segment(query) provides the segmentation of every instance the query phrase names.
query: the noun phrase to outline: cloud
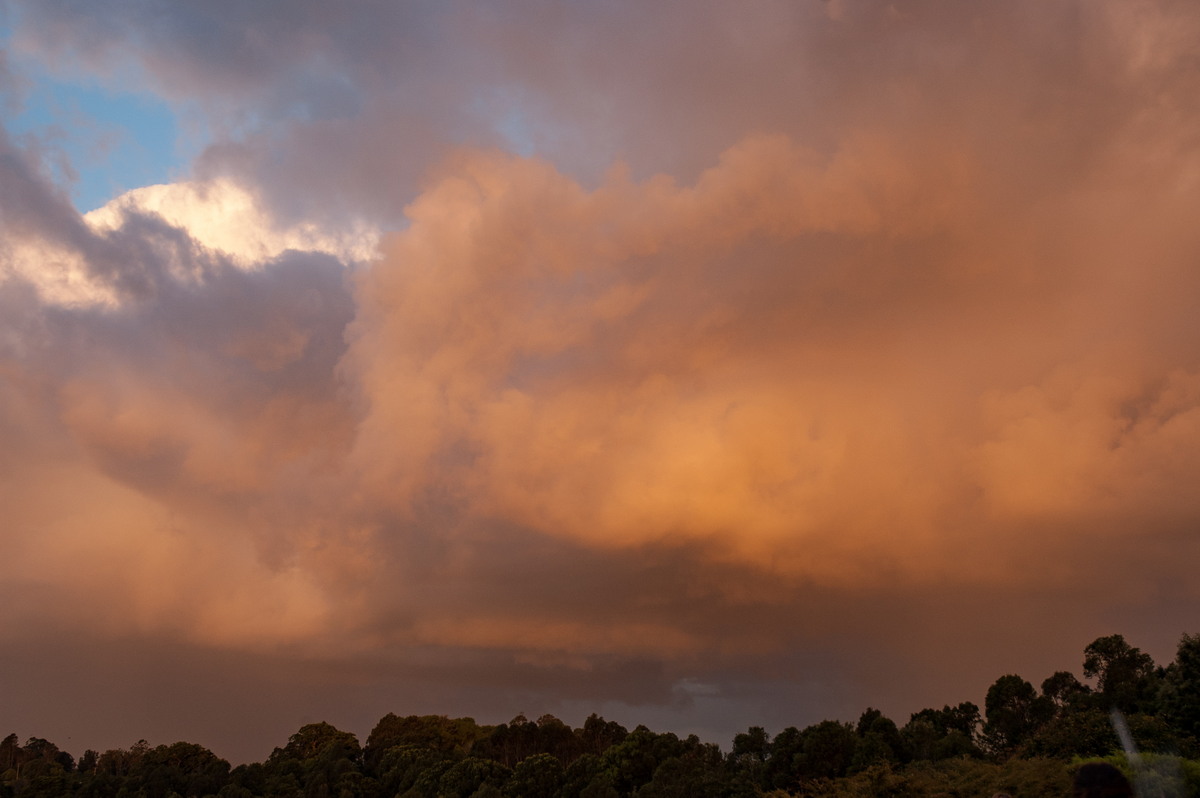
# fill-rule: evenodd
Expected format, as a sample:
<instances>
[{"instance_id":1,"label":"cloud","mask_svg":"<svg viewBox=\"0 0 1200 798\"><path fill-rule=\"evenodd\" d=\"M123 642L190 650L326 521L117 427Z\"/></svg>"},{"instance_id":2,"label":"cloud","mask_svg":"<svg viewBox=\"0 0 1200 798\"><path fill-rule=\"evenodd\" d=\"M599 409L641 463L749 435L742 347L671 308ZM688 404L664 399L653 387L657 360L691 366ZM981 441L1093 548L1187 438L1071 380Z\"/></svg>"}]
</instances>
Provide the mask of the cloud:
<instances>
[{"instance_id":1,"label":"cloud","mask_svg":"<svg viewBox=\"0 0 1200 798\"><path fill-rule=\"evenodd\" d=\"M198 107L216 132L191 181L137 189L85 218L74 213L29 143L2 140L4 246L0 306L0 498L6 506L4 594L27 598L0 623L39 652L47 627L105 647L113 639L220 659L255 692L253 670L278 663L296 684L336 684L368 725L409 682L472 714L611 701L628 709L654 703L707 728L810 722L876 704L902 716L925 705L978 699L997 674L1068 669L1090 638L1137 626L1160 657L1193 617L1200 358L1195 340L1197 164L1194 73L1183 66L1198 16L1188 3L951 5L932 2L726 5L593 4L566 13L533 1L482 10L468 5L296 7L207 4L145 20L137 4L108 4L104 14L58 4L20 5L20 46L45 58L70 49L90 69L141 69L146 86Z\"/></svg>"},{"instance_id":2,"label":"cloud","mask_svg":"<svg viewBox=\"0 0 1200 798\"><path fill-rule=\"evenodd\" d=\"M26 175L24 193L37 201L5 220L9 245L0 292L5 308L0 361L5 379L0 410L5 431L6 539L14 544L4 568L5 580L43 599L6 620L11 632L48 622L115 635L172 631L214 645L256 645L267 628L269 641L290 640L324 629L327 599L305 574L266 557L262 522L230 519L271 494L280 468L317 469L336 447L336 426L346 424L329 378L342 350L341 331L352 310L343 279L346 266L325 254L267 250L260 242L291 241L268 228L240 241L226 237L244 251L229 256L147 210L166 210L175 223L192 224L204 236L206 221L228 211L229 187L214 187L197 213L196 188L187 186L124 198L98 222L75 215L47 185L28 151L13 147L7 164ZM298 240L318 248L322 242L300 236ZM239 216L253 223L244 202ZM64 257L38 259L48 251Z\"/></svg>"},{"instance_id":3,"label":"cloud","mask_svg":"<svg viewBox=\"0 0 1200 798\"><path fill-rule=\"evenodd\" d=\"M385 245L385 260L361 276L347 372L359 380L367 411L354 453L375 499L407 513L434 493L457 512L499 517L594 546L635 546L666 541L702 541L725 557L820 581L1041 580L1047 573L1012 571L1027 542L1019 525L1119 518L1126 524L1143 509L1146 473L1172 474L1180 463L1156 467L1159 429L1153 413L1135 433L1123 408L1136 401L1156 406L1158 388L1180 402L1197 373L1177 360L1151 367L1107 320L1113 280L1164 285L1163 273L1130 275L1123 254L1143 232L1127 223L1118 252L1087 241L1088 268L1056 264L1058 247L1101 234L1099 220L1116 209L1091 197L1050 211L1067 219L996 205L968 148L944 142L936 154L920 143L852 140L828 161L781 138L751 138L731 150L690 188L662 178L635 184L620 170L591 192L545 164L506 157L474 157L410 206L411 227ZM1023 262L1005 263L1004 250L1025 237L1043 237L1049 255L1026 251ZM1194 245L1188 233L1160 266L1170 275ZM990 230L995 212L1005 214L1003 232ZM1059 545L1078 542L1065 528ZM971 552L959 539L971 528Z\"/></svg>"},{"instance_id":4,"label":"cloud","mask_svg":"<svg viewBox=\"0 0 1200 798\"><path fill-rule=\"evenodd\" d=\"M426 193L410 210L412 226L387 247L387 257L358 282L362 308L348 362L372 408L360 428L358 453L383 495L411 505L426 474L447 475L478 509L597 544L634 544L674 536L727 539L734 548L773 547L831 522L827 497L837 494L855 425L832 419L841 390L812 359L838 358L840 330L813 329L809 309L836 316L840 309L819 300L857 277L854 265L807 252L810 237L929 235L963 188L959 163L944 164L946 195L924 200L899 158L864 145L821 165L817 157L778 138L741 144L692 188L680 188L663 179L637 185L621 174L590 194L544 165L509 159L479 159ZM762 347L776 347L793 361L781 372L778 357L761 357ZM848 412L868 416L880 409L868 405Z\"/></svg>"},{"instance_id":5,"label":"cloud","mask_svg":"<svg viewBox=\"0 0 1200 798\"><path fill-rule=\"evenodd\" d=\"M256 642L338 639L376 625L375 607L409 606L420 618L388 632L391 646L494 646L511 629L513 650L579 653L569 641L593 640L594 654L651 654L674 637L669 628L638 635L628 619L478 614L388 585L423 556L457 581L473 578L460 549L483 545L478 536L532 534L562 539L578 551L694 551L703 562L772 574L786 597L789 582L849 589L936 584L1041 586L1064 575L1022 568L1032 528L1053 531L1042 543L1069 552L1081 528L1112 536L1144 514L1147 489L1177 496L1173 475L1191 471L1196 373L1174 358L1165 372L1125 348L1079 347L1079 329L1039 310L1066 298L1084 321L1110 298L1068 273L1045 280L1048 297L1027 298L1030 269L979 268L976 256L992 246L974 233L992 198L977 193L980 165L955 146L932 152L920 142L855 139L827 159L782 137L752 137L737 145L689 187L663 177L637 182L620 168L591 190L542 161L470 151L450 161L409 209L410 226L385 241L383 258L343 284L344 266L318 255L286 254L248 270L203 259L208 249L180 228L181 240L206 267L197 277L160 275L154 295L108 310L57 310L44 321L48 346L16 367L30 384L49 385L56 430L101 477L85 500L114 509L114 526L136 530L128 550L145 552L146 574L171 571L162 561L204 563L203 549L175 546L222 527L213 550L248 559L264 590L300 579L305 591L259 602L294 601L305 623L253 630ZM177 625L196 640L214 639L229 598L221 580L200 591L146 576L154 623ZM699 630L678 630L669 648L693 652L718 643ZM1125 272L1114 257L1085 272L1090 281ZM1045 221L1011 212L1017 236ZM199 610L189 616L172 608L182 595ZM1174 512L1190 520L1195 508L1176 499Z\"/></svg>"},{"instance_id":6,"label":"cloud","mask_svg":"<svg viewBox=\"0 0 1200 798\"><path fill-rule=\"evenodd\" d=\"M84 217L94 230L101 232L117 230L127 214L156 215L173 227L183 228L198 245L219 252L244 268L273 260L289 250L327 253L346 263L366 262L374 257L378 233L361 225L353 226L346 230L324 231L309 223L281 229L246 188L225 179L204 183L177 183L144 187L127 192L101 208L87 213Z\"/></svg>"},{"instance_id":7,"label":"cloud","mask_svg":"<svg viewBox=\"0 0 1200 798\"><path fill-rule=\"evenodd\" d=\"M375 256L379 232L359 223L344 230L327 234L312 224L279 225L246 189L224 178L206 182L187 182L143 187L126 193L82 217L83 226L68 213L63 213L66 228L74 228L72 237L12 236L4 269L10 276L30 282L45 301L61 305L118 304L121 298L117 288L108 277L95 272L96 249L115 244L117 249L128 225L161 225L159 238L183 231L187 239L175 252L159 250L149 257L162 260L175 279L201 280L208 259L223 259L242 269L256 269L291 251L328 253L345 264L361 263ZM143 232L138 238L150 238Z\"/></svg>"}]
</instances>

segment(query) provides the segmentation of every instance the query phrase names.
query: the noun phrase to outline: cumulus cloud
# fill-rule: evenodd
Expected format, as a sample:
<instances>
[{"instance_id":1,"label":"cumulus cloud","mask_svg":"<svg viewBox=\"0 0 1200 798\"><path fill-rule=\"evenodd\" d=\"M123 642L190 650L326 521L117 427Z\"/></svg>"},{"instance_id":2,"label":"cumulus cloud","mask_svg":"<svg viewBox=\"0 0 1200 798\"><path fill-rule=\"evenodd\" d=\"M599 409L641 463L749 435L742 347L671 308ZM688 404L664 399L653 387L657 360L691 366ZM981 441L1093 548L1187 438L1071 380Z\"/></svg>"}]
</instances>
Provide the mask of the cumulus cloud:
<instances>
[{"instance_id":1,"label":"cumulus cloud","mask_svg":"<svg viewBox=\"0 0 1200 798\"><path fill-rule=\"evenodd\" d=\"M976 699L1001 672L1070 668L1085 643L1134 618L1168 649L1200 598L1185 571L1194 559L1200 441L1200 350L1191 333L1200 249L1194 74L1182 66L1200 20L1187 3L842 4L696 4L662 35L671 4L593 4L566 14L532 2L482 10L467 6L290 6L195 7L141 25L131 4L109 4L103 25L90 10L55 4L20 5L21 43L30 54L67 52L100 70L138 65L156 91L205 106L219 134L190 182L137 189L84 218L73 212L28 148L3 140L4 281L0 286L0 490L9 509L3 582L37 599L0 622L27 641L45 624L94 638L157 640L266 662L287 654L387 696L390 671L505 711L603 701L714 708L709 727L786 720L761 686L828 715Z\"/></svg>"},{"instance_id":2,"label":"cumulus cloud","mask_svg":"<svg viewBox=\"0 0 1200 798\"><path fill-rule=\"evenodd\" d=\"M829 362L852 356L842 334L878 324L856 308L840 308L823 298L865 275L846 255L811 252L812 238L926 237L953 215L966 178L954 156L926 168L944 173L944 190L926 199L899 156L856 144L825 165L815 155L778 138L747 140L690 188L659 179L637 185L620 173L591 193L543 164L507 159L476 159L421 197L410 209L412 227L386 247L387 257L358 281L362 307L348 361L372 408L360 428L358 451L382 497L410 506L430 472L451 481L478 512L509 517L552 534L568 534L598 545L629 545L676 536L722 540L733 549L759 549L762 555L839 523L828 503L852 482L854 438L885 434L893 420L855 384L871 376L829 375ZM857 314L824 329L811 315ZM867 275L888 284L894 275Z\"/></svg>"},{"instance_id":3,"label":"cumulus cloud","mask_svg":"<svg viewBox=\"0 0 1200 798\"><path fill-rule=\"evenodd\" d=\"M349 225L347 229L324 230L311 223L281 228L249 191L227 179L219 179L211 182L183 183L149 186L130 191L84 217L93 229L102 232L118 229L128 214L154 214L172 226L184 229L198 245L217 251L244 268L268 262L289 250L327 253L346 263L363 262L374 258L378 233L362 223Z\"/></svg>"}]
</instances>

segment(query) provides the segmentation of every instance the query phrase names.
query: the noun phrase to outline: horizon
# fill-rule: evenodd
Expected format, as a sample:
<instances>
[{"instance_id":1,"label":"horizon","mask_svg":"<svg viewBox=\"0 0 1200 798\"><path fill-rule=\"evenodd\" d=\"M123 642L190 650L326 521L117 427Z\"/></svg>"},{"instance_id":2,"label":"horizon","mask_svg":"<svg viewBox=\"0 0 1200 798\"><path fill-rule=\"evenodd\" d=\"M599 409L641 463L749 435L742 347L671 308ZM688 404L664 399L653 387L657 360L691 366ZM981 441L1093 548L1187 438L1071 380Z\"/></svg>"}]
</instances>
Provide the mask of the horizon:
<instances>
[{"instance_id":1,"label":"horizon","mask_svg":"<svg viewBox=\"0 0 1200 798\"><path fill-rule=\"evenodd\" d=\"M619 723L627 732L643 727L656 734L676 734L681 739L694 735L703 743L716 745L721 752L727 754L736 747L736 738L759 727L765 731L767 741L790 729L805 729L830 720L852 726L868 713L881 711L876 707L864 707L857 717L824 718L804 726L793 724L777 728L763 727L753 723L744 728L735 730L722 741L694 730L660 729L643 722L648 718L606 717L601 713L591 712L577 724L570 718L559 717L553 713L528 713L521 711L510 718L493 722L479 719L469 714L451 715L436 712L420 713L399 713L389 710L374 721L369 729L360 730L343 728L322 719L307 719L284 740L260 757L248 759L224 756L218 750L194 740L151 740L140 738L129 745L106 749L89 748L73 751L52 739L47 740L63 752L71 755L77 762L85 753L102 754L114 750L130 750L144 743L151 749L178 743L198 744L235 766L267 761L273 753L283 749L290 740L309 726L327 724L354 737L364 750L373 732L380 728L391 717L437 717L455 720L466 720L477 725L482 732L504 725L510 725L519 720L541 724L545 716L558 720L577 733L583 729L585 722L596 716L603 721ZM979 716L980 727L977 731L981 741L986 739L991 718L984 710L985 702L968 700L957 702L946 700L941 708L935 706L938 702L910 713L907 721L882 712L883 717L895 722L896 726L906 731L905 724L918 718L922 712L949 710L970 705ZM1137 756L1139 747L1131 736L1124 714L1114 705L1111 711L1113 732L1126 756ZM1076 684L1097 698L1101 697L1097 684L1097 675L1086 676ZM996 686L1005 679L1015 675L1028 682L1022 674L999 674L991 686ZM1048 688L1039 689L1036 681L1031 684L1037 695L1049 698ZM1181 633L1180 646L1189 640L1200 639L1200 635L1192 635ZM19 739L30 740L38 736L24 735L8 730ZM1145 655L1136 645L1129 649L1135 657ZM1154 661L1154 666L1162 672L1169 663ZM637 708L626 707L618 711L636 714ZM1128 643L1123 635L1115 634L1122 646ZM1107 637L1093 642L1089 647L1106 642ZM1147 749L1141 753L1166 753ZM1053 675L1058 676L1065 671L1060 670ZM1074 670L1065 670L1074 677Z\"/></svg>"}]
</instances>

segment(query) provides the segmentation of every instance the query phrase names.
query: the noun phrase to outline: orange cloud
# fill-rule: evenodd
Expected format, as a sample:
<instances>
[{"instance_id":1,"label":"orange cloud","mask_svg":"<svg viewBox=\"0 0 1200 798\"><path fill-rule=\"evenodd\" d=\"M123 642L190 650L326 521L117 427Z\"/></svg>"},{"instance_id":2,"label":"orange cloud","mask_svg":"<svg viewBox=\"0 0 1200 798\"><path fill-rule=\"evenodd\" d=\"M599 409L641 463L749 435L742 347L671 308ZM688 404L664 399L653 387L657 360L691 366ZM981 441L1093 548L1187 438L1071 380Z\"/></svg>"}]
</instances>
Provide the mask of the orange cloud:
<instances>
[{"instance_id":1,"label":"orange cloud","mask_svg":"<svg viewBox=\"0 0 1200 798\"><path fill-rule=\"evenodd\" d=\"M289 51L270 49L242 75L202 68L220 47L196 47L186 24L136 51L166 92L213 102L230 90L229 138L213 146L196 171L226 177L134 192L88 222L41 178L31 155L6 138L0 332L0 490L5 505L3 580L38 599L0 620L14 635L55 623L99 636L163 635L198 646L384 669L454 664L473 685L554 673L619 675L624 663L650 663L646 684L715 680L717 671L784 679L797 660L837 682L858 654L871 664L897 652L911 676L939 686L958 658L972 674L1016 672L1031 627L1061 648L1064 634L1134 616L1177 632L1192 604L1200 440L1200 351L1195 334L1200 183L1195 72L1187 64L1198 15L1183 2L845 3L820 6L697 4L681 26L665 6L638 4L635 25L598 2L564 16L437 5L436 25L403 25L405 37L436 28L454 45L373 48L362 32L397 23L385 6L362 7L379 25L336 26ZM296 87L294 66L316 47L363 107L325 106L343 87ZM85 11L30 10L64 38L28 46L61 53ZM108 37L79 57L110 67L123 57ZM854 673L884 691L897 679L869 664ZM359 262L386 228L376 260ZM105 12L138 27L118 3Z\"/></svg>"},{"instance_id":2,"label":"orange cloud","mask_svg":"<svg viewBox=\"0 0 1200 798\"><path fill-rule=\"evenodd\" d=\"M1137 518L1148 494L1187 516L1176 475L1193 473L1195 373L1181 356L1141 357L1157 334L1118 345L1103 323L1116 297L1156 288L1184 256L1168 252L1149 272L1130 271L1124 257L1163 232L1161 221L1136 217L1115 248L1080 236L1105 236L1097 221L1127 203L1089 190L1047 212L1007 206L968 138L936 147L915 137L856 134L826 158L779 135L746 137L689 186L661 176L639 182L618 166L592 190L542 160L466 151L445 164L409 208L410 226L385 240L383 259L354 274L345 342L330 342L338 290L317 269L308 288L284 286L300 277L278 264L261 275L216 270L209 286L158 300L179 305L176 319L143 309L165 337L103 367L74 367L53 391L62 433L80 448L70 468L95 468L111 489L87 501L184 520L129 522L133 614L205 641L329 639L369 648L377 603L422 606L430 645L469 645L446 637L462 610L422 604L412 591L386 587L397 564L424 546L453 546L469 530L500 522L596 551L695 546L709 561L827 586L985 584L1047 578L1036 569L1013 572L1027 546L1019 525L1055 525L1051 545L1070 546L1078 524ZM231 592L223 578L200 588L175 573L182 562L245 574L250 582ZM630 653L616 618L591 627L566 618L549 626L576 630ZM277 633L239 621L237 606L282 602ZM193 549L164 530L173 525L215 533L213 549ZM213 326L205 319L240 286L253 290L231 304L232 324ZM479 629L527 628L541 623L499 615ZM1129 323L1154 311L1140 305L1120 311ZM1087 253L1089 268L1061 261L1069 253Z\"/></svg>"}]
</instances>

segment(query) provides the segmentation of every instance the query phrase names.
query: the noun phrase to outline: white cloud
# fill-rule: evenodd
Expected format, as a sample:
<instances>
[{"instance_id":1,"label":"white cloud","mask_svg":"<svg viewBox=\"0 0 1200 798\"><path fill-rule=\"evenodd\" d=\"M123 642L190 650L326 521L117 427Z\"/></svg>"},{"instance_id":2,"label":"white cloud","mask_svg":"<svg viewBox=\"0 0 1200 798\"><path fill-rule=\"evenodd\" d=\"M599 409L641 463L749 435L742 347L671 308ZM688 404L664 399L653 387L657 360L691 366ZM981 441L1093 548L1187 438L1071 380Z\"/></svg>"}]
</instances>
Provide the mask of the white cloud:
<instances>
[{"instance_id":1,"label":"white cloud","mask_svg":"<svg viewBox=\"0 0 1200 798\"><path fill-rule=\"evenodd\" d=\"M347 264L371 260L376 254L379 232L363 223L332 231L315 222L304 222L286 226L279 224L254 194L232 181L219 179L205 182L190 181L142 187L123 194L102 207L82 216L92 234L101 238L117 234L133 215L151 215L182 231L198 246L244 269L256 269L290 250L326 253ZM111 284L96 276L85 252L69 243L35 238L11 239L0 263L0 275L18 276L32 284L46 303L71 306L116 305L120 296ZM195 266L164 252L171 276L180 281L196 280Z\"/></svg>"},{"instance_id":2,"label":"white cloud","mask_svg":"<svg viewBox=\"0 0 1200 798\"><path fill-rule=\"evenodd\" d=\"M329 230L309 221L288 227L280 226L251 192L226 178L203 182L183 182L142 187L128 192L84 216L92 228L100 233L118 229L127 213L153 213L171 225L186 230L196 242L227 257L245 269L270 260L289 250L325 252L344 262L364 261L374 258L379 232L362 223L345 230Z\"/></svg>"}]
</instances>

